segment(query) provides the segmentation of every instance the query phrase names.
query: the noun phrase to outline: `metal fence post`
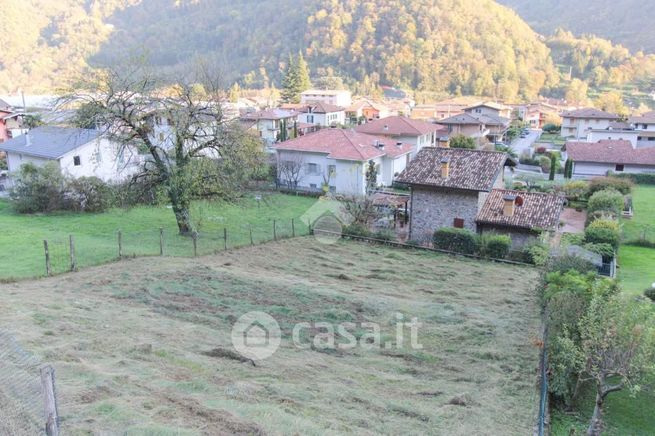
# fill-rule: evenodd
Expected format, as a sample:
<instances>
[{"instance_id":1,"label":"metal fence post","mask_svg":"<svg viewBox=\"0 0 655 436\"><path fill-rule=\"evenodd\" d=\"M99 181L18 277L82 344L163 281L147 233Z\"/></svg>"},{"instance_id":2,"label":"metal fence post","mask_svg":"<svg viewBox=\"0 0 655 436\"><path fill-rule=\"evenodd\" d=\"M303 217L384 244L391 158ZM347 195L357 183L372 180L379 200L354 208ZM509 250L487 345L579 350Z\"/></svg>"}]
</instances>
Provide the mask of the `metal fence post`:
<instances>
[{"instance_id":1,"label":"metal fence post","mask_svg":"<svg viewBox=\"0 0 655 436\"><path fill-rule=\"evenodd\" d=\"M292 237L295 237L295 221L293 217L291 220L292 233Z\"/></svg>"},{"instance_id":2,"label":"metal fence post","mask_svg":"<svg viewBox=\"0 0 655 436\"><path fill-rule=\"evenodd\" d=\"M119 259L123 257L123 249L122 232L120 229L118 232L118 255Z\"/></svg>"},{"instance_id":3,"label":"metal fence post","mask_svg":"<svg viewBox=\"0 0 655 436\"><path fill-rule=\"evenodd\" d=\"M44 239L45 262L46 266L46 273L49 277L50 276L52 272L51 267L51 262L49 248L48 241Z\"/></svg>"},{"instance_id":4,"label":"metal fence post","mask_svg":"<svg viewBox=\"0 0 655 436\"><path fill-rule=\"evenodd\" d=\"M250 241L251 245L254 245L253 235L252 230L252 226L250 223L249 228Z\"/></svg>"},{"instance_id":5,"label":"metal fence post","mask_svg":"<svg viewBox=\"0 0 655 436\"><path fill-rule=\"evenodd\" d=\"M194 231L192 234L193 246L193 253L194 257L197 257L197 243L198 233Z\"/></svg>"},{"instance_id":6,"label":"metal fence post","mask_svg":"<svg viewBox=\"0 0 655 436\"><path fill-rule=\"evenodd\" d=\"M273 237L275 241L277 240L276 227L276 220L273 220Z\"/></svg>"},{"instance_id":7,"label":"metal fence post","mask_svg":"<svg viewBox=\"0 0 655 436\"><path fill-rule=\"evenodd\" d=\"M227 250L227 230L228 229L224 228L224 233L223 237L224 241L224 250Z\"/></svg>"},{"instance_id":8,"label":"metal fence post","mask_svg":"<svg viewBox=\"0 0 655 436\"><path fill-rule=\"evenodd\" d=\"M160 256L163 256L164 254L164 231L163 227L160 227L159 232L159 236L160 252Z\"/></svg>"}]
</instances>

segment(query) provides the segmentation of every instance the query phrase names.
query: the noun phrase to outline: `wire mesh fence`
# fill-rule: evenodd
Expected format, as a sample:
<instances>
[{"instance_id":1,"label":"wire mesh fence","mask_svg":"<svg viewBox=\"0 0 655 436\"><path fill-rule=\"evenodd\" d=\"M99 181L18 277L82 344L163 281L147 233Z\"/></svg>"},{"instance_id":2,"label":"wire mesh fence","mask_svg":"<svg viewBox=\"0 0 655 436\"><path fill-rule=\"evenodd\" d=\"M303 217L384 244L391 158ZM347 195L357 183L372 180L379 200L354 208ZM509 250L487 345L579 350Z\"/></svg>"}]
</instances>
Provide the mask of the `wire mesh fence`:
<instances>
[{"instance_id":1,"label":"wire mesh fence","mask_svg":"<svg viewBox=\"0 0 655 436\"><path fill-rule=\"evenodd\" d=\"M0 331L0 435L36 435L45 434L45 424L44 405L40 372L42 364L37 358L24 350L8 332Z\"/></svg>"},{"instance_id":2,"label":"wire mesh fence","mask_svg":"<svg viewBox=\"0 0 655 436\"><path fill-rule=\"evenodd\" d=\"M171 228L155 228L137 231L131 230L117 230L112 234L96 237L71 235L68 239L54 239L44 241L44 269L46 276L73 270L77 268L97 265L125 257L160 256L189 257L214 254L221 251L283 239L309 235L310 231L308 223L298 218L291 219L273 219L257 223L242 223L223 226L215 225L208 229L202 228L190 235L183 235Z\"/></svg>"}]
</instances>

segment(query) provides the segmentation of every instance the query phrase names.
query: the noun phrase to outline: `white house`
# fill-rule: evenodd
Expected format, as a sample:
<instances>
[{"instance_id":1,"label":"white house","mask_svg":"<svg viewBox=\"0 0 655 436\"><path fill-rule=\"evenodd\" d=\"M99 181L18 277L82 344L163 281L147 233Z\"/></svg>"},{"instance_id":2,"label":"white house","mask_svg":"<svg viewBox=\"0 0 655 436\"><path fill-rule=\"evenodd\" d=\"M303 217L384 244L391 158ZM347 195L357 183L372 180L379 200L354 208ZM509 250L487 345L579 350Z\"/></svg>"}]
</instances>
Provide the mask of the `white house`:
<instances>
[{"instance_id":1,"label":"white house","mask_svg":"<svg viewBox=\"0 0 655 436\"><path fill-rule=\"evenodd\" d=\"M88 177L95 176L107 182L119 182L138 172L140 161L137 154L127 156L117 144L111 141L98 130L46 126L42 126L31 130L25 134L0 144L0 150L5 151L7 155L8 170L10 174L20 169L21 165L28 163L43 165L48 162L57 162L63 174L69 175L73 177ZM11 176L8 184L11 186Z\"/></svg>"},{"instance_id":2,"label":"white house","mask_svg":"<svg viewBox=\"0 0 655 436\"><path fill-rule=\"evenodd\" d=\"M299 111L298 121L302 123L318 125L325 127L337 126L345 124L345 110L343 107L337 106L327 103L320 102L307 105Z\"/></svg>"},{"instance_id":3,"label":"white house","mask_svg":"<svg viewBox=\"0 0 655 436\"><path fill-rule=\"evenodd\" d=\"M402 143L407 143L413 145L412 156L413 158L422 148L434 146L441 134L445 132L440 126L422 121L400 116L393 116L373 121L356 127L355 130L360 133L390 138Z\"/></svg>"},{"instance_id":4,"label":"white house","mask_svg":"<svg viewBox=\"0 0 655 436\"><path fill-rule=\"evenodd\" d=\"M655 146L655 112L649 112L639 116L630 117L628 121L638 133L637 142L637 147L648 147Z\"/></svg>"},{"instance_id":5,"label":"white house","mask_svg":"<svg viewBox=\"0 0 655 436\"><path fill-rule=\"evenodd\" d=\"M366 173L371 161L375 164L377 171L377 185L390 186L396 175L404 170L409 160L413 148L411 144L402 143L388 138L359 133L352 130L334 129L324 129L315 133L274 145L277 152L279 182L291 188L312 191L328 190L337 193L362 195L366 193Z\"/></svg>"},{"instance_id":6,"label":"white house","mask_svg":"<svg viewBox=\"0 0 655 436\"><path fill-rule=\"evenodd\" d=\"M655 147L635 147L629 140L602 140L596 143L576 141L568 141L564 147L568 157L573 163L573 175L577 177L589 177L605 175L609 172L622 173L655 173Z\"/></svg>"},{"instance_id":7,"label":"white house","mask_svg":"<svg viewBox=\"0 0 655 436\"><path fill-rule=\"evenodd\" d=\"M272 151L271 145L277 142L282 128L286 125L287 129L297 121L299 113L293 110L275 109L268 109L268 110L246 113L240 116L241 123L252 123L252 127L256 129L259 133L260 138L264 141L268 151Z\"/></svg>"},{"instance_id":8,"label":"white house","mask_svg":"<svg viewBox=\"0 0 655 436\"><path fill-rule=\"evenodd\" d=\"M566 138L581 139L586 139L590 130L600 130L607 129L610 125L610 123L615 122L619 119L618 115L592 108L585 108L564 112L562 116L561 136Z\"/></svg>"},{"instance_id":9,"label":"white house","mask_svg":"<svg viewBox=\"0 0 655 436\"><path fill-rule=\"evenodd\" d=\"M301 104L321 103L325 103L346 108L351 106L352 102L352 95L350 91L346 90L319 90L311 89L313 90L308 90L301 93Z\"/></svg>"},{"instance_id":10,"label":"white house","mask_svg":"<svg viewBox=\"0 0 655 436\"><path fill-rule=\"evenodd\" d=\"M586 141L589 142L596 143L602 140L624 140L628 141L632 144L633 148L637 148L639 145L642 133L634 129L634 126L628 123L622 122L611 122L608 128L604 129L594 129L588 130ZM652 145L655 145L653 141Z\"/></svg>"}]
</instances>

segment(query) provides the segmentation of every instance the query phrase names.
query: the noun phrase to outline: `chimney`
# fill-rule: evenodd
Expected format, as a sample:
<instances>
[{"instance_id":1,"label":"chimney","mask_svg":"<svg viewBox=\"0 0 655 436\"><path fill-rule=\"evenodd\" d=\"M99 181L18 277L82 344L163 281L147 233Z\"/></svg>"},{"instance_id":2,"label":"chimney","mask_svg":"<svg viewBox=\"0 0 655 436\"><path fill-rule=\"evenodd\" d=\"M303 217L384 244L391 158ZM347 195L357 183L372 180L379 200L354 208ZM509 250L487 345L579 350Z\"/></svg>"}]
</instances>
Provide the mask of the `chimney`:
<instances>
[{"instance_id":1,"label":"chimney","mask_svg":"<svg viewBox=\"0 0 655 436\"><path fill-rule=\"evenodd\" d=\"M388 131L389 130L389 126L385 124L384 127L384 131Z\"/></svg>"},{"instance_id":2,"label":"chimney","mask_svg":"<svg viewBox=\"0 0 655 436\"><path fill-rule=\"evenodd\" d=\"M503 216L507 217L511 217L514 216L515 208L516 195L506 194L508 195L503 196L504 205L503 208Z\"/></svg>"},{"instance_id":3,"label":"chimney","mask_svg":"<svg viewBox=\"0 0 655 436\"><path fill-rule=\"evenodd\" d=\"M449 165L450 159L449 159L445 157L440 160L441 167L441 177L444 178L448 178L449 176Z\"/></svg>"}]
</instances>

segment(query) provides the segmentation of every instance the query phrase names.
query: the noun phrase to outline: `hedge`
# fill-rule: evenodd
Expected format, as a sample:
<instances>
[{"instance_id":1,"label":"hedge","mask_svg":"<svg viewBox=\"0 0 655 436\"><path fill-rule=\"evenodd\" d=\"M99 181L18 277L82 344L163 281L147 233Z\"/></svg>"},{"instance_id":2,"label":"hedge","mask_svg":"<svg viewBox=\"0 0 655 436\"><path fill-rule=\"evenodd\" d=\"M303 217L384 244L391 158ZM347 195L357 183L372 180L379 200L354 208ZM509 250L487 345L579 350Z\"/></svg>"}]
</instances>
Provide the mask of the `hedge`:
<instances>
[{"instance_id":1,"label":"hedge","mask_svg":"<svg viewBox=\"0 0 655 436\"><path fill-rule=\"evenodd\" d=\"M597 191L589 198L588 207L588 213L592 214L599 211L605 212L609 212L616 217L620 216L624 208L625 201L623 196L620 192L613 188L608 188L603 190Z\"/></svg>"},{"instance_id":2,"label":"hedge","mask_svg":"<svg viewBox=\"0 0 655 436\"><path fill-rule=\"evenodd\" d=\"M631 174L623 173L621 174L617 174L616 177L622 179L627 179L633 181L634 183L641 184L655 185L655 174L648 173L638 174Z\"/></svg>"},{"instance_id":3,"label":"hedge","mask_svg":"<svg viewBox=\"0 0 655 436\"><path fill-rule=\"evenodd\" d=\"M630 194L632 189L633 185L632 181L624 178L612 177L596 177L591 180L589 185L588 194L590 196L596 192L604 190L610 188L614 189L625 195Z\"/></svg>"},{"instance_id":4,"label":"hedge","mask_svg":"<svg viewBox=\"0 0 655 436\"><path fill-rule=\"evenodd\" d=\"M620 229L618 224L616 221L599 219L592 222L585 230L585 242L593 244L609 244L616 250L618 249L620 242Z\"/></svg>"},{"instance_id":5,"label":"hedge","mask_svg":"<svg viewBox=\"0 0 655 436\"><path fill-rule=\"evenodd\" d=\"M511 238L506 235L501 235L490 233L479 235L479 250L481 256L496 259L503 259L508 255L511 247Z\"/></svg>"},{"instance_id":6,"label":"hedge","mask_svg":"<svg viewBox=\"0 0 655 436\"><path fill-rule=\"evenodd\" d=\"M471 231L466 229L448 228L442 228L435 231L433 237L433 242L434 248L461 253L466 254L474 254L478 251L479 245L477 235Z\"/></svg>"}]
</instances>

